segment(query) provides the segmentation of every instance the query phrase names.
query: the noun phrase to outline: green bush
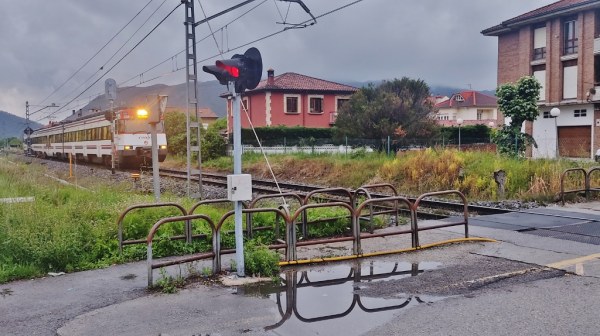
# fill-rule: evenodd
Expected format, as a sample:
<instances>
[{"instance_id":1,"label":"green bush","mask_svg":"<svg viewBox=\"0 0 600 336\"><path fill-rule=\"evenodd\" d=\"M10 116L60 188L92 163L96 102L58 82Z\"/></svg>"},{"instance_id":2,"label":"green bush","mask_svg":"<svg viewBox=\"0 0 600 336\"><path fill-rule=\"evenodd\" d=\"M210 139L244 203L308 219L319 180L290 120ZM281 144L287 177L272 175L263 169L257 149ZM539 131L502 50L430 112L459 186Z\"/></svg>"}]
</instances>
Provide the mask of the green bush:
<instances>
[{"instance_id":1,"label":"green bush","mask_svg":"<svg viewBox=\"0 0 600 336\"><path fill-rule=\"evenodd\" d=\"M248 241L244 247L244 255L245 271L247 275L261 276L266 277L272 277L278 274L280 268L278 264L279 262L279 256L277 252L269 250L267 246L255 241Z\"/></svg>"}]
</instances>

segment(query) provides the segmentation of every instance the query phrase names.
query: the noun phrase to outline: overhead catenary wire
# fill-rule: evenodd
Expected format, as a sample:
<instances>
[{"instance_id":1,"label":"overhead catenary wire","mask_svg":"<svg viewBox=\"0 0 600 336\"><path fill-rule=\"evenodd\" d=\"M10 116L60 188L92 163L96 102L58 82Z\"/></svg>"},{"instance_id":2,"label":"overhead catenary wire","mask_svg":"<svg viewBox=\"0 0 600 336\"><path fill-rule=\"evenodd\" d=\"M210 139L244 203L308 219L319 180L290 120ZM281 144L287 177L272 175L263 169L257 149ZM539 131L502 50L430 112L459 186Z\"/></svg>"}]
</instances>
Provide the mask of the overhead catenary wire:
<instances>
[{"instance_id":1,"label":"overhead catenary wire","mask_svg":"<svg viewBox=\"0 0 600 336\"><path fill-rule=\"evenodd\" d=\"M69 101L66 105L67 106L82 95L94 85L107 74L119 64L124 59L132 52L151 34L169 17L172 13L182 5L180 2L176 7L167 14L160 22L155 25L153 29L149 32L134 46L124 55L100 77L91 84L77 96ZM54 115L62 110L62 108L45 117L47 118ZM41 120L46 118L42 118Z\"/></svg>"},{"instance_id":2,"label":"overhead catenary wire","mask_svg":"<svg viewBox=\"0 0 600 336\"><path fill-rule=\"evenodd\" d=\"M257 42L264 40L282 33L296 26L301 27L314 20L312 18L289 27L284 28L256 39L227 49L223 52L231 52ZM120 85L124 85L148 72L157 68L161 65L169 61L173 58L184 52L184 49L176 54L155 65L141 73L134 76L118 84ZM321 18L332 14L361 2L365 0L355 0L346 4L316 16L314 18ZM132 88L180 71L185 69L185 67L181 67L174 70L151 78L151 79L140 82L139 84L128 87L128 88ZM222 28L239 19L267 1L268 0L264 0L256 5L222 27ZM218 53L197 61L196 64L221 56L220 52ZM71 103L101 79L99 78L81 93L64 106ZM159 25L178 8L182 4L180 4L167 15L159 24ZM212 36L209 34L205 37L196 43L198 43ZM49 115L48 117L62 111L62 108ZM106 71L105 75L117 65L118 63ZM132 48L124 57L119 60L119 62L133 50ZM157 28L158 24L149 34L144 37L144 39L153 31ZM98 93L96 97L100 96L104 93ZM36 121L39 121L45 119L44 117ZM142 42L140 41L134 48Z\"/></svg>"},{"instance_id":3,"label":"overhead catenary wire","mask_svg":"<svg viewBox=\"0 0 600 336\"><path fill-rule=\"evenodd\" d=\"M249 42L244 43L228 49L224 51L224 53L234 51L240 49L249 45L266 39L284 32L290 29L290 27L286 27L284 28L256 39ZM321 18L356 4L365 0L355 0L344 5L319 15L314 18ZM199 64L208 60L221 56L220 52L219 54L215 54L200 60L198 60L196 64ZM171 57L145 71L146 72L150 71L165 63L169 61L173 57ZM134 79L139 77L139 74L138 74L125 81L119 84L122 85L127 83ZM295 25L302 26L314 20L311 18ZM175 72L185 69L185 67L179 67L176 71L168 72L169 75ZM202 41L211 36L210 34L198 42ZM181 50L177 55L178 55L186 50ZM153 79L157 79L162 76L158 76ZM267 1L265 0L259 4L259 5ZM248 11L242 15L246 15L249 11Z\"/></svg>"},{"instance_id":4,"label":"overhead catenary wire","mask_svg":"<svg viewBox=\"0 0 600 336\"><path fill-rule=\"evenodd\" d=\"M218 50L221 55L223 54L222 47L219 47L219 45L211 26L209 21L206 22L210 32L210 34L212 37ZM201 0L198 0L198 3L203 14L205 19L207 19L207 16L202 5Z\"/></svg>"},{"instance_id":5,"label":"overhead catenary wire","mask_svg":"<svg viewBox=\"0 0 600 336\"><path fill-rule=\"evenodd\" d=\"M137 18L146 7L154 0L150 0L142 9L119 30L118 30L116 34L111 37L103 46L78 69L57 88L39 103L37 105L42 105L45 101L51 97L57 92L68 82L82 70L88 64L122 32L131 22Z\"/></svg>"},{"instance_id":6,"label":"overhead catenary wire","mask_svg":"<svg viewBox=\"0 0 600 336\"><path fill-rule=\"evenodd\" d=\"M94 78L97 74L103 70L108 64L133 38L148 22L157 12L164 4L168 0L164 0L146 19L137 29L136 31L132 33L130 37L111 55L107 61L102 64L97 70L78 86L64 96L67 97L72 95Z\"/></svg>"}]
</instances>

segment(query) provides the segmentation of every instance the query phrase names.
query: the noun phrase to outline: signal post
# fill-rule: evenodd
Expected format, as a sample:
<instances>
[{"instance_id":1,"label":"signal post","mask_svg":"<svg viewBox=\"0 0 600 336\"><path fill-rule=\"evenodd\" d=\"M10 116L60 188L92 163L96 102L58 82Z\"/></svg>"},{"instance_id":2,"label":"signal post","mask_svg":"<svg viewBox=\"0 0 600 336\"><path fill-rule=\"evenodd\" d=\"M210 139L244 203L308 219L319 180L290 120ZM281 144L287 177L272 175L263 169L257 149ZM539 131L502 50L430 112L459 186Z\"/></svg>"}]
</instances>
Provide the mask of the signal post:
<instances>
[{"instance_id":1,"label":"signal post","mask_svg":"<svg viewBox=\"0 0 600 336\"><path fill-rule=\"evenodd\" d=\"M240 104L238 99L239 95L247 89L254 89L260 81L262 73L262 60L260 52L255 48L250 48L243 55L235 54L230 60L219 60L215 62L215 65L203 66L203 71L214 75L221 85L227 85L232 84L234 88L235 93L230 96L232 100L233 126L233 138L234 174L227 177L228 185L228 199L234 203L235 236L236 244L236 269L237 275L241 277L245 276L243 238L242 215L242 201L248 200L252 200L252 186L251 175L247 174L242 174L242 161L241 157L242 153L241 142L241 117Z\"/></svg>"}]
</instances>

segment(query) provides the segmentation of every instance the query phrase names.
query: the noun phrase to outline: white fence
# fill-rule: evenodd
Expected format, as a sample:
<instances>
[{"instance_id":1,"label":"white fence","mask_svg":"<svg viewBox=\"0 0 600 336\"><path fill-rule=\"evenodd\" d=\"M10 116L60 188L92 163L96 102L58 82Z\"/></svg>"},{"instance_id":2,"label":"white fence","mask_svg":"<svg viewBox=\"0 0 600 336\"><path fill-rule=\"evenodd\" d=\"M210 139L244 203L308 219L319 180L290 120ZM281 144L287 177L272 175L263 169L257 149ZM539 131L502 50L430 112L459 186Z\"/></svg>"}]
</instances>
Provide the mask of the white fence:
<instances>
[{"instance_id":1,"label":"white fence","mask_svg":"<svg viewBox=\"0 0 600 336\"><path fill-rule=\"evenodd\" d=\"M340 145L339 146L333 145L321 145L317 146L281 146L263 147L263 149L266 154L276 154L299 153L308 153L315 154L320 153L349 154L358 151L374 152L371 147L360 147L354 148L350 146ZM261 153L261 148L250 145L242 145L242 153ZM230 157L232 154L232 149L228 148L227 153Z\"/></svg>"}]
</instances>

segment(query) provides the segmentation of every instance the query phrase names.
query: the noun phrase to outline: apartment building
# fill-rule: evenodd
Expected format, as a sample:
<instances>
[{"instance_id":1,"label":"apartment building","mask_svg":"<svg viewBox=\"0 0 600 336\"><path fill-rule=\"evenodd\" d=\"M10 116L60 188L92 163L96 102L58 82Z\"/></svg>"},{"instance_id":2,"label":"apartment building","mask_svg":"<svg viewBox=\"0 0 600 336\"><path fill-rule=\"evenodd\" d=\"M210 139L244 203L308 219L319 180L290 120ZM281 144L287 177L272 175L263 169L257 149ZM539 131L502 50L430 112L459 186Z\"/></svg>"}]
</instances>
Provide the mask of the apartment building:
<instances>
[{"instance_id":1,"label":"apartment building","mask_svg":"<svg viewBox=\"0 0 600 336\"><path fill-rule=\"evenodd\" d=\"M496 36L498 40L498 85L516 81L523 76L534 76L542 85L539 104L539 117L532 123L527 123L524 128L537 142L539 148L534 148L530 154L534 157L570 157L593 158L595 153L600 147L600 0L562 0L518 16L481 32L484 36ZM559 114L556 118L549 112L554 108L558 108Z\"/></svg>"}]
</instances>

